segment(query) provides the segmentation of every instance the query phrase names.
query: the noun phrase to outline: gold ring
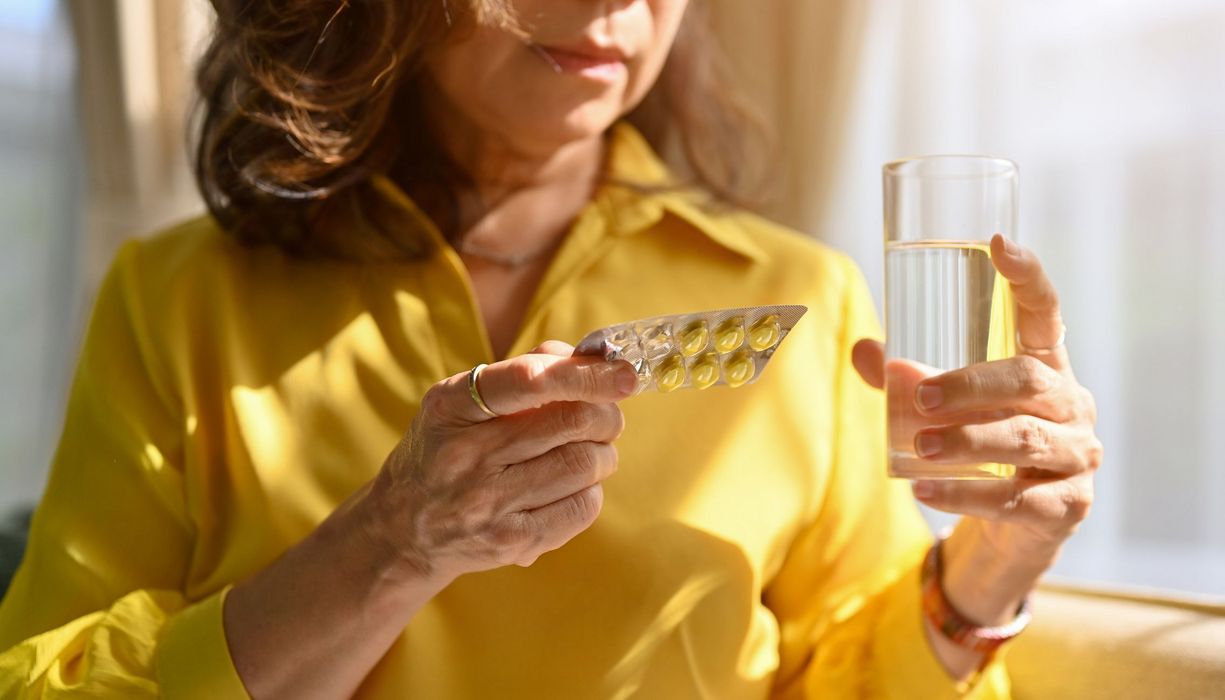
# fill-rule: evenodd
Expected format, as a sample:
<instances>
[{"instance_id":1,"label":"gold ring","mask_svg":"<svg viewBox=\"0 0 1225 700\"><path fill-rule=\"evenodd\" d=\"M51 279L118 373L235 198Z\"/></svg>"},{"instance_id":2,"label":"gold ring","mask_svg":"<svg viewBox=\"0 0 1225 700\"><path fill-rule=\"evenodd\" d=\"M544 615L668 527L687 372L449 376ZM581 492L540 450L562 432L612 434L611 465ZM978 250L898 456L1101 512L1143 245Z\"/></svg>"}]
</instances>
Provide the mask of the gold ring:
<instances>
[{"instance_id":1,"label":"gold ring","mask_svg":"<svg viewBox=\"0 0 1225 700\"><path fill-rule=\"evenodd\" d=\"M1025 346L1021 341L1019 330L1016 337L1016 341L1018 352L1033 355L1041 355L1050 354L1065 345L1067 326L1061 323L1061 330L1055 343L1051 346L1039 348Z\"/></svg>"},{"instance_id":2,"label":"gold ring","mask_svg":"<svg viewBox=\"0 0 1225 700\"><path fill-rule=\"evenodd\" d=\"M481 372L487 365L483 363L479 363L469 372L468 381L468 387L470 395L478 407L486 414L491 417L500 417L486 403L480 393L477 384L478 378Z\"/></svg>"}]
</instances>

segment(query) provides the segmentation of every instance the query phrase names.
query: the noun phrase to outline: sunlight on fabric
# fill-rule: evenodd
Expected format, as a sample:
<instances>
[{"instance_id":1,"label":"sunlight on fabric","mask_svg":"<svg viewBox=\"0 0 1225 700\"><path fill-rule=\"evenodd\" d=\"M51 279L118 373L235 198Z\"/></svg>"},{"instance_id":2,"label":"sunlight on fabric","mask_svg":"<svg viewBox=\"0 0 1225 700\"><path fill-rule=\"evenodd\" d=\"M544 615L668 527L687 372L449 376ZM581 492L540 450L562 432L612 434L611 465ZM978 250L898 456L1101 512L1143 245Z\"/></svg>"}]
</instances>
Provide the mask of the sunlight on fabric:
<instances>
[{"instance_id":1,"label":"sunlight on fabric","mask_svg":"<svg viewBox=\"0 0 1225 700\"><path fill-rule=\"evenodd\" d=\"M143 462L145 467L154 471L160 471L165 465L165 460L162 454L155 445L150 443L145 445Z\"/></svg>"},{"instance_id":2,"label":"sunlight on fabric","mask_svg":"<svg viewBox=\"0 0 1225 700\"><path fill-rule=\"evenodd\" d=\"M298 448L294 436L298 434L284 410L283 402L274 387L252 388L237 386L232 388L230 394L234 409L234 418L243 443L254 465L263 477L275 480L282 476L281 471L284 466L290 464Z\"/></svg>"},{"instance_id":3,"label":"sunlight on fabric","mask_svg":"<svg viewBox=\"0 0 1225 700\"><path fill-rule=\"evenodd\" d=\"M709 572L685 581L661 608L659 613L629 650L609 671L606 677L610 687L634 687L633 674L640 672L647 665L646 661L654 655L655 651L708 595L721 585L725 576L716 572Z\"/></svg>"}]
</instances>

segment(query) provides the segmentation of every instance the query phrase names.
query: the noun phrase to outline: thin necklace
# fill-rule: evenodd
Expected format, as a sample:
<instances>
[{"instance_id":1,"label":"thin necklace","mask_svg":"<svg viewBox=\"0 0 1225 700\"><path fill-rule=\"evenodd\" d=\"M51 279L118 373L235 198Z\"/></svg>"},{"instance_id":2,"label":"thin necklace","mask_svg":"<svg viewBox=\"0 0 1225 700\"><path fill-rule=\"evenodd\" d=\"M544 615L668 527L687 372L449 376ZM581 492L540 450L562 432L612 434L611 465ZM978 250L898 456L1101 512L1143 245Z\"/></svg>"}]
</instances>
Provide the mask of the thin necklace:
<instances>
[{"instance_id":1,"label":"thin necklace","mask_svg":"<svg viewBox=\"0 0 1225 700\"><path fill-rule=\"evenodd\" d=\"M541 247L524 252L516 253L502 253L474 246L467 239L461 240L459 247L460 253L504 267L515 268L537 259L550 252L560 244L560 237Z\"/></svg>"}]
</instances>

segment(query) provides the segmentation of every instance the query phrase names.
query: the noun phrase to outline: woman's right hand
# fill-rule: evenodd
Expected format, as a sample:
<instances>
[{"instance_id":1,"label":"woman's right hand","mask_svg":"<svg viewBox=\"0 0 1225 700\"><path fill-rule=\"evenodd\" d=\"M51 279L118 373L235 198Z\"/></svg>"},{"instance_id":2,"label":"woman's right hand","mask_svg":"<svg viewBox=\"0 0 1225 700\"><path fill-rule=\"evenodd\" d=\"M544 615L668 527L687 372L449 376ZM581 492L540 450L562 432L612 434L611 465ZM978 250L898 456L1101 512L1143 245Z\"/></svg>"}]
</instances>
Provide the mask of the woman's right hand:
<instances>
[{"instance_id":1,"label":"woman's right hand","mask_svg":"<svg viewBox=\"0 0 1225 700\"><path fill-rule=\"evenodd\" d=\"M543 553L561 546L593 523L602 505L601 482L616 470L615 441L624 422L616 401L631 395L637 379L628 363L573 356L572 346L550 341L528 354L489 365L479 376L480 395L499 417L485 415L469 395L466 372L439 382L426 393L416 419L373 480L357 491L302 541L289 548L284 555L232 589L224 602L224 626L231 658L249 694L255 698L346 697L352 695L417 612L459 575L512 564L529 565Z\"/></svg>"},{"instance_id":2,"label":"woman's right hand","mask_svg":"<svg viewBox=\"0 0 1225 700\"><path fill-rule=\"evenodd\" d=\"M376 536L420 574L437 581L449 581L462 574L514 564L528 566L544 553L560 547L592 524L602 508L602 482L618 468L614 444L625 424L616 402L632 394L638 377L625 361L610 363L598 357L572 356L573 346L552 340L529 353L488 365L479 376L479 392L497 418L486 415L469 394L467 372L449 377L430 388L410 429L390 455L365 496Z\"/></svg>"}]
</instances>

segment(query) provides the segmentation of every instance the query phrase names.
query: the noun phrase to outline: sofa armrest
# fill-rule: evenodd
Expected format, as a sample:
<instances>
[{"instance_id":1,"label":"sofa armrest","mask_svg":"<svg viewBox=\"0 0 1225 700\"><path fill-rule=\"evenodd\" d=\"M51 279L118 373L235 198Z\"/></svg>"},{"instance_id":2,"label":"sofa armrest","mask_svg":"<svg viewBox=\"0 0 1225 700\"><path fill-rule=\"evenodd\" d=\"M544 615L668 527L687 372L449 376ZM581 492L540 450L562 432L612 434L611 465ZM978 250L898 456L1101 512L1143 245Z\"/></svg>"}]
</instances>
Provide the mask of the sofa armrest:
<instances>
[{"instance_id":1,"label":"sofa armrest","mask_svg":"<svg viewBox=\"0 0 1225 700\"><path fill-rule=\"evenodd\" d=\"M1119 700L1129 698L1225 698L1225 605L1152 595L1084 589L1065 585L1044 584L1033 597L1035 619L1030 629L1019 637L1007 655L1016 700L1063 698Z\"/></svg>"}]
</instances>

